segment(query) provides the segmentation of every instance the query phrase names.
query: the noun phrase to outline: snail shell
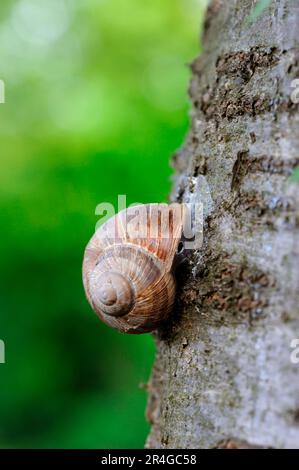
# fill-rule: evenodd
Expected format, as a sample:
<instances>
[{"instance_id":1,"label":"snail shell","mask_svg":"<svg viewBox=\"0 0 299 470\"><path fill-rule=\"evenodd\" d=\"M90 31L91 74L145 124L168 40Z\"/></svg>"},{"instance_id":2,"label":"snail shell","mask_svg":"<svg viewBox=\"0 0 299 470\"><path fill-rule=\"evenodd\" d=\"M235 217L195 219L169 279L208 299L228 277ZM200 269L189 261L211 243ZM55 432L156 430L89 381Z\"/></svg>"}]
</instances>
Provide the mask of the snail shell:
<instances>
[{"instance_id":1,"label":"snail shell","mask_svg":"<svg viewBox=\"0 0 299 470\"><path fill-rule=\"evenodd\" d=\"M178 247L181 239L186 212L184 204L174 204L169 206L165 204L149 204L127 208L110 219L98 229L86 247L83 264L83 281L87 297L92 307L101 320L110 326L123 332L139 334L155 330L168 318L173 306L176 287L173 275Z\"/></svg>"}]
</instances>

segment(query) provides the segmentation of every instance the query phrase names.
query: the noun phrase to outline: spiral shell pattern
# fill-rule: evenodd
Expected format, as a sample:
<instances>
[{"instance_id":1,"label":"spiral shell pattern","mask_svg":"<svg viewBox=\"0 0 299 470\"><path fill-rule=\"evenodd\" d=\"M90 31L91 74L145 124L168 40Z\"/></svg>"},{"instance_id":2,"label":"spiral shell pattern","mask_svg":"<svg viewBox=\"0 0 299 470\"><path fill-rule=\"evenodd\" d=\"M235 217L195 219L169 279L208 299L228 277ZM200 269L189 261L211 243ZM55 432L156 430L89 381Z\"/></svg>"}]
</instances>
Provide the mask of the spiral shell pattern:
<instances>
[{"instance_id":1,"label":"spiral shell pattern","mask_svg":"<svg viewBox=\"0 0 299 470\"><path fill-rule=\"evenodd\" d=\"M83 264L83 281L87 297L92 307L101 320L122 332L133 333L143 333L155 330L168 318L173 306L176 287L173 272L175 258L178 246L181 239L183 223L185 215L182 204L175 208L164 204L150 204L143 206L137 206L122 211L99 228L86 247ZM133 230L128 230L128 219L133 219L137 211L143 211L143 216L138 219L138 228L133 225Z\"/></svg>"}]
</instances>

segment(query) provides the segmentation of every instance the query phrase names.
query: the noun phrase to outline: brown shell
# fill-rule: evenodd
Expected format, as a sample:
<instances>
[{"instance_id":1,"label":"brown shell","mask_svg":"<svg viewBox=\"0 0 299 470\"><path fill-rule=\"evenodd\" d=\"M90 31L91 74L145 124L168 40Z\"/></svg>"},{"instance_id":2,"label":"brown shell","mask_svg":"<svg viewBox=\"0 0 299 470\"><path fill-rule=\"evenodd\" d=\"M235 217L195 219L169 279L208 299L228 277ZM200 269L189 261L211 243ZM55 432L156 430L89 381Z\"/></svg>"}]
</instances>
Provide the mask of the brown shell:
<instances>
[{"instance_id":1,"label":"brown shell","mask_svg":"<svg viewBox=\"0 0 299 470\"><path fill-rule=\"evenodd\" d=\"M173 274L174 261L181 238L186 210L185 205L148 204L141 206L136 206L126 209L110 219L98 229L86 247L83 264L83 281L87 297L92 307L101 320L122 332L133 333L143 333L155 330L162 323L168 318L173 306L175 295L175 280ZM134 226L134 218L139 215L138 224Z\"/></svg>"}]
</instances>

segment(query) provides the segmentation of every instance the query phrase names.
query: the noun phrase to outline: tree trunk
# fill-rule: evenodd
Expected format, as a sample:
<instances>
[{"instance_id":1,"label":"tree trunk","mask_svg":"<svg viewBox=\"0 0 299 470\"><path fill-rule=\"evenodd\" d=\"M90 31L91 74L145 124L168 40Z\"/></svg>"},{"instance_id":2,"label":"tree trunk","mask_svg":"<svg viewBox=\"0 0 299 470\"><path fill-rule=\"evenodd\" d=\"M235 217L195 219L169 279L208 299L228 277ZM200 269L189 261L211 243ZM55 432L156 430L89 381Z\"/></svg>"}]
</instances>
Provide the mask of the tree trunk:
<instances>
[{"instance_id":1,"label":"tree trunk","mask_svg":"<svg viewBox=\"0 0 299 470\"><path fill-rule=\"evenodd\" d=\"M256 3L252 0L213 0L206 15L203 39L203 54L192 63L193 76L190 87L190 96L193 104L191 129L184 146L174 157L176 172L173 200L180 200L193 193L195 177L208 184L213 204L212 212L206 212L203 247L188 258L187 267L181 268L179 274L178 300L172 323L163 331L157 332L157 356L149 387L148 417L153 426L146 447L155 448L184 448L253 447L280 448L299 447L299 365L291 361L291 341L299 336L299 190L298 183L290 183L289 176L299 163L299 107L292 102L292 81L299 76L299 4L297 0L273 0L257 19L250 21L249 16Z\"/></svg>"}]
</instances>

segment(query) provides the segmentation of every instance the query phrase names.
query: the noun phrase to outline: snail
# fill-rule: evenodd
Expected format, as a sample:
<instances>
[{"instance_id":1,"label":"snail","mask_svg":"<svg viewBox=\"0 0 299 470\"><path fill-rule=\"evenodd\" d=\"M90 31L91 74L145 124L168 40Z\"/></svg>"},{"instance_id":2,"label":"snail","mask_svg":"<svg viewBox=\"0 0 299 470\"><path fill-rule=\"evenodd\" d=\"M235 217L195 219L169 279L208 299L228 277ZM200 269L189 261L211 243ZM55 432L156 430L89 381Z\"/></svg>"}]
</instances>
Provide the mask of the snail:
<instances>
[{"instance_id":1,"label":"snail","mask_svg":"<svg viewBox=\"0 0 299 470\"><path fill-rule=\"evenodd\" d=\"M132 207L123 210L103 224L95 233L89 242L85 250L83 264L83 282L87 298L94 311L103 322L121 332L136 334L154 331L167 320L172 310L175 298L176 286L174 271L180 256L178 250L182 239L183 229L188 210L186 204L147 204Z\"/></svg>"}]
</instances>

